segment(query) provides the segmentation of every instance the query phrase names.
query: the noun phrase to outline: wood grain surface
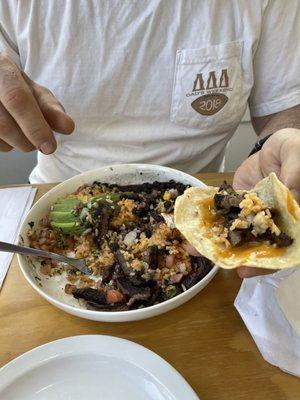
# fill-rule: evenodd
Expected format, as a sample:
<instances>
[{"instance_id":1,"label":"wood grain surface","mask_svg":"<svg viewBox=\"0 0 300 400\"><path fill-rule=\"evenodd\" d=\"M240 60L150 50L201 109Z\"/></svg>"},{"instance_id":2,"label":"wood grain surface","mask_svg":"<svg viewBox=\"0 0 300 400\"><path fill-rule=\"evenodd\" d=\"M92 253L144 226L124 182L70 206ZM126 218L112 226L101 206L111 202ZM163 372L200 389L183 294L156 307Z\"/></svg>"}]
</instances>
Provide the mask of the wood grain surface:
<instances>
[{"instance_id":1,"label":"wood grain surface","mask_svg":"<svg viewBox=\"0 0 300 400\"><path fill-rule=\"evenodd\" d=\"M162 357L175 367L191 385L202 400L300 400L300 380L283 372L264 361L233 305L234 300L239 289L241 282L234 271L220 271L207 287L191 300L177 309L160 316L143 321L126 323L103 323L90 321L78 318L59 310L38 295L24 279L15 256L0 294L0 366L23 353L40 345L63 337L87 334L102 334L115 336L131 340L152 350ZM225 179L231 181L233 174L199 173L199 178L209 185L218 185ZM42 185L38 188L37 199L53 186L54 185Z\"/></svg>"}]
</instances>

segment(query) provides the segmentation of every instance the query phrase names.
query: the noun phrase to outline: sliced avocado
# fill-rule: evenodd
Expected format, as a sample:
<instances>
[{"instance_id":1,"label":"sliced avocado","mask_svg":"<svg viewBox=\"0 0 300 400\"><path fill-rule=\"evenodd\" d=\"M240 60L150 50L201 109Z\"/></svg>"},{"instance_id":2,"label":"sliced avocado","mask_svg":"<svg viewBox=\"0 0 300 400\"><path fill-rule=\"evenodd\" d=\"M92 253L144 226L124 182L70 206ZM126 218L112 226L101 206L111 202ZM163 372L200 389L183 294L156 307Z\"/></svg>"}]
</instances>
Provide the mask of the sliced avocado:
<instances>
[{"instance_id":1,"label":"sliced avocado","mask_svg":"<svg viewBox=\"0 0 300 400\"><path fill-rule=\"evenodd\" d=\"M67 198L57 201L57 204L69 204L71 206L76 204L80 202L80 200L76 197L67 197Z\"/></svg>"},{"instance_id":2,"label":"sliced avocado","mask_svg":"<svg viewBox=\"0 0 300 400\"><path fill-rule=\"evenodd\" d=\"M72 222L60 223L51 221L51 226L55 229L60 231L66 234L80 234L84 232L85 228L84 226L77 222Z\"/></svg>"},{"instance_id":3,"label":"sliced avocado","mask_svg":"<svg viewBox=\"0 0 300 400\"><path fill-rule=\"evenodd\" d=\"M59 201L52 206L52 211L57 211L61 212L70 211L74 208L74 206L80 202L79 198L71 197L63 200Z\"/></svg>"},{"instance_id":4,"label":"sliced avocado","mask_svg":"<svg viewBox=\"0 0 300 400\"><path fill-rule=\"evenodd\" d=\"M108 199L114 202L114 203L119 201L121 197L121 193L112 193L108 194L102 197L105 199L103 200Z\"/></svg>"},{"instance_id":5,"label":"sliced avocado","mask_svg":"<svg viewBox=\"0 0 300 400\"><path fill-rule=\"evenodd\" d=\"M73 223L78 222L78 217L69 211L51 211L50 214L50 219L52 222L59 223Z\"/></svg>"},{"instance_id":6,"label":"sliced avocado","mask_svg":"<svg viewBox=\"0 0 300 400\"><path fill-rule=\"evenodd\" d=\"M75 205L81 202L77 197L69 197L59 201L52 206L50 214L50 220L51 226L55 229L60 231L66 234L81 234L86 229L84 223L80 221L79 216L74 214L73 210ZM111 201L115 203L119 201L123 193L107 193L99 196L91 197L89 201L85 205L89 203L93 204L98 201Z\"/></svg>"},{"instance_id":7,"label":"sliced avocado","mask_svg":"<svg viewBox=\"0 0 300 400\"><path fill-rule=\"evenodd\" d=\"M57 203L52 206L52 211L57 212L70 212L73 208L74 207L67 204L59 203Z\"/></svg>"},{"instance_id":8,"label":"sliced avocado","mask_svg":"<svg viewBox=\"0 0 300 400\"><path fill-rule=\"evenodd\" d=\"M119 201L121 196L121 193L106 193L108 194L104 194L97 196L91 198L90 201L92 203L103 200L110 200L114 202L114 203Z\"/></svg>"},{"instance_id":9,"label":"sliced avocado","mask_svg":"<svg viewBox=\"0 0 300 400\"><path fill-rule=\"evenodd\" d=\"M63 200L60 200L53 205L52 207L52 211L64 212L71 211L74 207L74 206L80 202L81 202L78 198L74 197L70 197ZM119 201L122 194L118 193L109 193L107 194L100 195L98 196L92 197L85 203L92 203L96 202L100 200L110 200L114 202L114 203Z\"/></svg>"}]
</instances>

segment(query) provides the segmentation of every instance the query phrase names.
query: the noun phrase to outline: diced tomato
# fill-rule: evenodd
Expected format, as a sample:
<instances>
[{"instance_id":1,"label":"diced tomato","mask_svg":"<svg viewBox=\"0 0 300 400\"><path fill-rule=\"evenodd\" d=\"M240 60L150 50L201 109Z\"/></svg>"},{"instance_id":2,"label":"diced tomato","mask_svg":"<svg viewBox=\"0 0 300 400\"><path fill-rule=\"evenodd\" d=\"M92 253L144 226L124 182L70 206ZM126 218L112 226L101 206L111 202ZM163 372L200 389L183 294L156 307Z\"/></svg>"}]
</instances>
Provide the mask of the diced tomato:
<instances>
[{"instance_id":1,"label":"diced tomato","mask_svg":"<svg viewBox=\"0 0 300 400\"><path fill-rule=\"evenodd\" d=\"M174 264L175 258L176 257L172 254L168 255L165 258L166 266L167 268L171 268Z\"/></svg>"},{"instance_id":2,"label":"diced tomato","mask_svg":"<svg viewBox=\"0 0 300 400\"><path fill-rule=\"evenodd\" d=\"M107 292L106 299L108 303L118 303L124 301L124 296L119 290L111 289Z\"/></svg>"}]
</instances>

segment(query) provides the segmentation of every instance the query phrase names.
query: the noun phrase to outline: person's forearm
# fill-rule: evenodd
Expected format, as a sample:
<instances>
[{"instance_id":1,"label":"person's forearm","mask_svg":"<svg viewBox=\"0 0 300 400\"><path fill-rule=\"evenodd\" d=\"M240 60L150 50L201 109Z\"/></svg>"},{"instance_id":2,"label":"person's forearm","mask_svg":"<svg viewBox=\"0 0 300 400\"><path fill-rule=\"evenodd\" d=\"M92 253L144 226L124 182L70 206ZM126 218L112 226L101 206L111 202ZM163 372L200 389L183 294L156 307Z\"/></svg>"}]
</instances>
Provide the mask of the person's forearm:
<instances>
[{"instance_id":1,"label":"person's forearm","mask_svg":"<svg viewBox=\"0 0 300 400\"><path fill-rule=\"evenodd\" d=\"M259 138L262 138L279 130L285 128L296 128L300 129L300 104L296 106L283 111L266 116L262 117L252 117L251 121L254 129Z\"/></svg>"}]
</instances>

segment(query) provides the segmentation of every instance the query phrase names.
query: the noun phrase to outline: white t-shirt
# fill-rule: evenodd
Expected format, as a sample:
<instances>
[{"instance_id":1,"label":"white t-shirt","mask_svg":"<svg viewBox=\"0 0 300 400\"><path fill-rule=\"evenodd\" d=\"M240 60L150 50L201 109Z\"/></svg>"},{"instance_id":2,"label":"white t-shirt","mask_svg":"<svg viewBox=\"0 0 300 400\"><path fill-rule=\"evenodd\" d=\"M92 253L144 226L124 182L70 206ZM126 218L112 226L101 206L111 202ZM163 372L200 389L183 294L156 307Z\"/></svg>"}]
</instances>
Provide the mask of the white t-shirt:
<instances>
[{"instance_id":1,"label":"white t-shirt","mask_svg":"<svg viewBox=\"0 0 300 400\"><path fill-rule=\"evenodd\" d=\"M252 116L263 116L300 104L300 0L160 0L0 0L0 49L8 53L32 79L51 90L77 123L75 133L69 136L56 134L58 149L53 155L47 156L39 153L37 166L30 176L31 182L44 182L59 181L86 170L114 163L145 162L171 166L192 173L222 168L225 146L235 131L244 113L248 99Z\"/></svg>"}]
</instances>

